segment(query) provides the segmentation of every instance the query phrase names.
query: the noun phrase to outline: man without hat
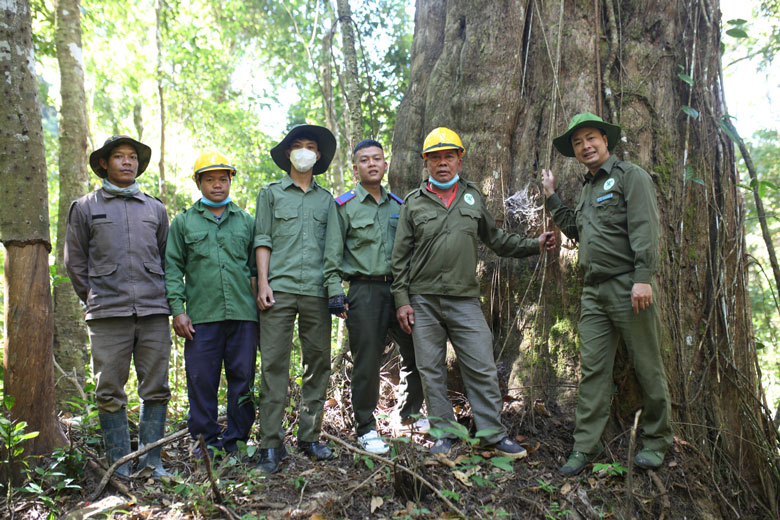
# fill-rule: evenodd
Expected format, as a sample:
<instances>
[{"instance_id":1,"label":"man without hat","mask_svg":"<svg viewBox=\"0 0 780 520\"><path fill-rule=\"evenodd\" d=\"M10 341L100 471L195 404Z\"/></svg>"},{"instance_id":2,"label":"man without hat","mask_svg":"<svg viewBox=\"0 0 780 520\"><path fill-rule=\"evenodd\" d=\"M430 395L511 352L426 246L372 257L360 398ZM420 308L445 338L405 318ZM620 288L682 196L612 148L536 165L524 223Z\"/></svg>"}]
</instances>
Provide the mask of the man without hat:
<instances>
[{"instance_id":1,"label":"man without hat","mask_svg":"<svg viewBox=\"0 0 780 520\"><path fill-rule=\"evenodd\" d=\"M215 152L203 152L195 162L193 177L203 197L173 219L166 249L166 286L175 332L185 339L185 361L189 407L187 422L189 432L194 440L201 434L209 449L236 452L238 441L247 442L255 416L253 389L256 360L258 326L257 309L255 300L256 274L254 247L254 219L230 200L229 192L236 170L223 155ZM227 427L223 433L218 421L218 394L223 363L227 386ZM195 453L202 455L198 446Z\"/></svg>"},{"instance_id":2,"label":"man without hat","mask_svg":"<svg viewBox=\"0 0 780 520\"><path fill-rule=\"evenodd\" d=\"M102 147L90 155L90 167L102 180L102 188L73 201L69 211L65 251L65 265L76 293L85 304L95 379L98 415L108 460L110 464L131 452L126 407L128 402L124 387L128 379L131 360L135 364L141 406L139 432L139 447L159 440L163 435L169 397L168 368L171 342L168 317L170 313L165 293L163 262L168 231L168 219L164 205L157 199L141 192L135 179L147 169L151 156L151 148L125 135L116 135L107 139ZM139 467L152 466L154 476L168 475L160 461L161 447L147 453L139 462ZM129 476L130 462L117 469L118 475Z\"/></svg>"},{"instance_id":3,"label":"man without hat","mask_svg":"<svg viewBox=\"0 0 780 520\"><path fill-rule=\"evenodd\" d=\"M402 423L411 423L412 429L422 433L428 430L426 419L415 420L412 416L418 414L423 403L423 394L419 375L415 365L414 349L411 336L400 328L395 313L395 305L390 291L392 250L401 207L403 200L382 187L382 181L388 166L381 143L371 139L364 139L356 145L353 152L353 170L360 180L356 187L336 199L338 207L338 225L329 226L325 252L325 284L329 297L328 305L331 312L346 320L353 363L351 382L351 392L356 431L361 448L372 453L382 454L389 451L389 446L378 436L374 414L379 396L380 366L388 334L398 346L401 357L401 391L397 409ZM349 281L349 296L345 298L342 281Z\"/></svg>"},{"instance_id":4,"label":"man without hat","mask_svg":"<svg viewBox=\"0 0 780 520\"><path fill-rule=\"evenodd\" d=\"M290 130L283 140L271 150L272 159L288 175L263 187L257 197L254 242L258 274L258 289L257 302L260 312L261 390L259 408L261 443L259 468L268 474L278 471L280 462L286 455L282 426L285 409L288 403L287 393L293 329L297 315L303 369L300 408L298 418L298 448L314 460L326 460L333 457L332 450L319 441L324 403L330 372L330 333L331 321L323 280L323 258L327 225L337 220L336 205L330 192L318 184L313 177L326 171L335 153L337 140L327 128L313 125L298 125Z\"/></svg>"},{"instance_id":5,"label":"man without hat","mask_svg":"<svg viewBox=\"0 0 780 520\"><path fill-rule=\"evenodd\" d=\"M660 467L673 438L670 422L670 400L660 348L661 328L657 305L658 291L655 279L658 261L659 229L655 187L648 173L634 164L619 160L610 153L620 138L621 127L605 122L593 113L585 112L574 116L566 132L553 141L557 150L566 157L574 157L588 169L575 209L568 208L555 192L555 177L549 169L541 172L547 207L559 228L566 236L579 241L579 264L584 273L579 330L581 345L581 374L575 423L573 451L560 470L566 477L579 474L602 450L601 436L608 420L613 385L612 376L615 353L619 339L624 340L644 397L641 419L643 448L633 460L638 467L654 469Z\"/></svg>"},{"instance_id":6,"label":"man without hat","mask_svg":"<svg viewBox=\"0 0 780 520\"><path fill-rule=\"evenodd\" d=\"M500 256L526 257L556 247L552 232L542 233L536 240L505 232L497 226L477 185L460 177L465 150L458 135L448 128L436 128L425 138L422 155L429 177L407 196L400 215L392 259L393 291L400 327L413 335L417 366L421 377L431 425L446 432L431 448L431 453L447 455L457 440L449 424L456 419L447 394L446 343L449 338L455 351L476 426L484 444L508 457L518 459L526 456L526 450L507 435L501 420L502 401L494 358L492 335L481 310L479 281L476 275L478 238Z\"/></svg>"}]
</instances>

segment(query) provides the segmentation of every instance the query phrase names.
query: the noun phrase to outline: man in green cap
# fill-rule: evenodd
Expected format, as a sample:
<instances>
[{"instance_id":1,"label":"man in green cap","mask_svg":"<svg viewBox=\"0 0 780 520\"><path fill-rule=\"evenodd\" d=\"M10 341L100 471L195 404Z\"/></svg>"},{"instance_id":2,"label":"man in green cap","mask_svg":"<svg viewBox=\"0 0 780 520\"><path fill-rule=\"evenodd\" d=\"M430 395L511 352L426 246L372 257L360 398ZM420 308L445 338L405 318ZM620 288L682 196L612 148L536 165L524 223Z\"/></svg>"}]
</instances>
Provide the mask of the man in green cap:
<instances>
[{"instance_id":1,"label":"man in green cap","mask_svg":"<svg viewBox=\"0 0 780 520\"><path fill-rule=\"evenodd\" d=\"M382 181L388 166L381 143L372 139L364 139L356 145L353 152L353 168L359 179L357 186L336 199L338 207L338 226L329 226L325 254L325 283L329 296L329 308L332 313L346 319L353 364L351 382L351 398L357 435L361 447L368 452L382 454L389 451L389 446L378 436L374 415L379 396L381 362L388 334L398 346L400 356L401 389L398 406L398 413L402 423L411 423L411 429L422 433L428 429L426 419L415 420L412 416L418 414L423 403L423 395L420 377L415 364L414 348L411 335L402 331L397 321L394 302L390 292L391 274L391 257L400 210L403 200L382 187ZM348 299L344 296L343 281L349 281Z\"/></svg>"},{"instance_id":2,"label":"man in green cap","mask_svg":"<svg viewBox=\"0 0 780 520\"><path fill-rule=\"evenodd\" d=\"M581 376L576 414L573 452L560 470L566 476L578 475L602 449L601 436L608 420L613 385L612 375L615 354L619 339L624 339L644 396L641 419L643 448L633 460L638 467L652 469L660 467L673 438L670 422L670 400L660 347L661 326L656 302L658 293L655 277L658 262L659 228L655 187L649 174L638 166L618 159L610 154L620 137L621 127L605 122L594 114L587 112L575 115L566 132L552 142L562 155L575 158L589 170L574 210L566 206L555 192L555 178L549 169L541 172L547 207L555 222L566 236L579 241L579 264L584 273L579 330L581 345Z\"/></svg>"},{"instance_id":3,"label":"man in green cap","mask_svg":"<svg viewBox=\"0 0 780 520\"><path fill-rule=\"evenodd\" d=\"M73 201L69 211L65 251L65 265L76 293L85 305L95 380L98 415L109 464L130 453L130 443L124 386L128 379L131 361L135 364L141 406L138 445L148 444L162 438L169 399L168 372L170 349L169 308L166 298L163 266L169 225L165 207L159 200L140 191L136 178L144 172L150 162L151 148L123 134L107 138L103 146L90 155L90 167L102 180L102 188ZM139 462L139 468L153 467L153 476L167 475L160 462L161 450L160 446L147 453ZM129 476L130 462L117 468L118 475Z\"/></svg>"},{"instance_id":4,"label":"man in green cap","mask_svg":"<svg viewBox=\"0 0 780 520\"><path fill-rule=\"evenodd\" d=\"M275 473L287 453L283 443L284 435L282 424L286 405L293 331L297 315L303 370L298 429L298 448L314 460L326 460L333 457L333 451L319 441L325 396L330 373L330 331L331 321L323 280L323 259L328 222L337 222L336 205L330 192L318 184L313 177L326 171L335 153L337 140L327 128L313 125L299 125L292 128L282 141L271 150L271 155L276 164L287 173L282 180L272 182L262 188L257 198L254 243L258 275L257 303L260 310L261 391L259 416L261 436L260 469L267 473Z\"/></svg>"}]
</instances>

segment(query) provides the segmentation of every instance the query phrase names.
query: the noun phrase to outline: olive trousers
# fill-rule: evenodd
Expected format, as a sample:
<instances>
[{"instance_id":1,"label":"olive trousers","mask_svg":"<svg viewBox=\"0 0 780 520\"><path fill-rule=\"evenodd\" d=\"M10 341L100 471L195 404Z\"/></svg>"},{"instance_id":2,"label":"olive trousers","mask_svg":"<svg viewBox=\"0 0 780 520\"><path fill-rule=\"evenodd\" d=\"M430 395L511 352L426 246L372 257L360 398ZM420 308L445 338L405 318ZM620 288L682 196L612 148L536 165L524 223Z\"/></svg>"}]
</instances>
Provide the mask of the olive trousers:
<instances>
[{"instance_id":1,"label":"olive trousers","mask_svg":"<svg viewBox=\"0 0 780 520\"><path fill-rule=\"evenodd\" d=\"M601 283L584 287L581 300L582 307L579 328L581 344L581 377L579 387L573 450L591 454L601 450L601 437L609 417L613 383L612 375L616 349L620 338L624 340L640 386L643 394L643 405L640 423L643 431L641 436L644 448L665 452L674 440L670 422L671 410L669 393L660 348L661 328L657 304L659 296L655 282L653 288L654 304L635 315L631 303L632 273L628 272Z\"/></svg>"},{"instance_id":2,"label":"olive trousers","mask_svg":"<svg viewBox=\"0 0 780 520\"><path fill-rule=\"evenodd\" d=\"M274 292L275 304L269 309L260 312L261 391L259 401L259 417L262 448L279 448L283 446L284 434L282 426L287 399L293 332L297 315L303 370L301 389L301 401L299 405L298 440L302 442L315 442L319 440L325 399L330 373L330 338L331 316L328 310L326 298L279 292Z\"/></svg>"}]
</instances>

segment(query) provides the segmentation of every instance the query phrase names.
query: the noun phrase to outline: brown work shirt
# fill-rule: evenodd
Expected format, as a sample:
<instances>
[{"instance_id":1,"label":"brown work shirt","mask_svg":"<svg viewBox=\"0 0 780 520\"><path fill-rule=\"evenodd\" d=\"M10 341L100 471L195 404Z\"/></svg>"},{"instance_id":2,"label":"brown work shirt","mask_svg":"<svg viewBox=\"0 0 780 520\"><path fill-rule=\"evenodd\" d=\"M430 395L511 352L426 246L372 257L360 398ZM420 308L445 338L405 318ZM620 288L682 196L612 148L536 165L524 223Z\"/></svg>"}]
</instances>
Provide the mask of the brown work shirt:
<instances>
[{"instance_id":1,"label":"brown work shirt","mask_svg":"<svg viewBox=\"0 0 780 520\"><path fill-rule=\"evenodd\" d=\"M165 206L158 200L139 191L132 197L115 196L100 188L73 202L69 212L65 251L65 264L72 284L78 296L86 305L86 320L136 315L170 314L165 292L164 269L165 246L169 227Z\"/></svg>"}]
</instances>

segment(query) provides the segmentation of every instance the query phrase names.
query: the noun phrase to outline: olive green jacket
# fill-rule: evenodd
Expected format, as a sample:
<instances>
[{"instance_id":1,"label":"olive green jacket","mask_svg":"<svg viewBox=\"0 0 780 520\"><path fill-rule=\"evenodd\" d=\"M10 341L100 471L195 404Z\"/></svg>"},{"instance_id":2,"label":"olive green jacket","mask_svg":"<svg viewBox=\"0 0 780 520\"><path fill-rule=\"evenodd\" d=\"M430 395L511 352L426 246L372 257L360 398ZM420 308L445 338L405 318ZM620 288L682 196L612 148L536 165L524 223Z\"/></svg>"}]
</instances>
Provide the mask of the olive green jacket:
<instances>
[{"instance_id":1,"label":"olive green jacket","mask_svg":"<svg viewBox=\"0 0 780 520\"><path fill-rule=\"evenodd\" d=\"M260 190L256 205L254 247L266 247L271 249L268 277L271 290L307 296L326 297L323 282L323 259L327 226L330 219L337 221L336 205L330 192L313 181L305 193L289 178L289 174L279 181L271 182Z\"/></svg>"},{"instance_id":2,"label":"olive green jacket","mask_svg":"<svg viewBox=\"0 0 780 520\"><path fill-rule=\"evenodd\" d=\"M579 241L579 265L583 272L585 286L602 282L615 276L633 271L633 282L650 283L656 273L658 261L659 229L655 186L649 174L634 164L617 160L614 156L610 156L595 175L588 174L574 210L566 206L556 193L546 199L546 205L557 225L566 236Z\"/></svg>"},{"instance_id":3,"label":"olive green jacket","mask_svg":"<svg viewBox=\"0 0 780 520\"><path fill-rule=\"evenodd\" d=\"M193 324L215 322L227 320L257 321L257 310L251 279L257 276L253 243L254 229L253 217L232 202L227 205L219 221L202 202L198 201L193 206L176 216L171 223L166 250L165 282L168 300L173 316L186 312Z\"/></svg>"},{"instance_id":4,"label":"olive green jacket","mask_svg":"<svg viewBox=\"0 0 780 520\"><path fill-rule=\"evenodd\" d=\"M337 200L337 204L342 200L347 199L338 206L338 226L329 226L325 249L324 266L325 285L329 297L343 294L342 281L356 275L375 276L391 275L391 258L401 205L382 187L379 204L374 198L360 183L353 192L349 192Z\"/></svg>"},{"instance_id":5,"label":"olive green jacket","mask_svg":"<svg viewBox=\"0 0 780 520\"><path fill-rule=\"evenodd\" d=\"M448 209L438 196L427 189L427 180L408 195L402 208L397 229L392 259L392 271L394 279L391 289L397 307L409 304L409 295L414 294L424 294L463 297L478 297L480 293L479 283L476 273L478 257L477 245L479 239L500 256L524 257L540 253L538 240L525 238L517 234L508 233L497 227L494 219L486 207L483 195L475 184L462 179L458 181L457 195Z\"/></svg>"}]
</instances>

